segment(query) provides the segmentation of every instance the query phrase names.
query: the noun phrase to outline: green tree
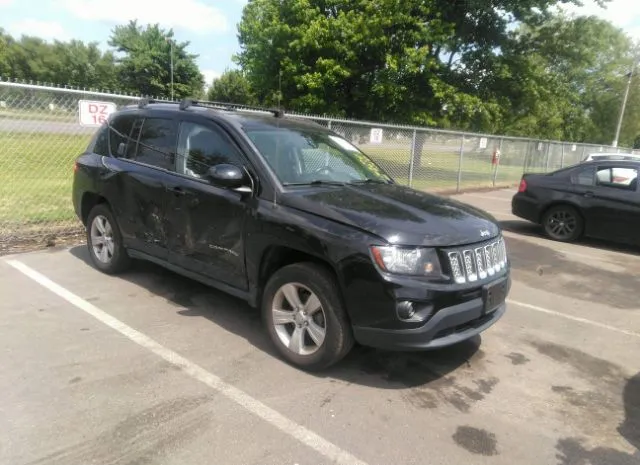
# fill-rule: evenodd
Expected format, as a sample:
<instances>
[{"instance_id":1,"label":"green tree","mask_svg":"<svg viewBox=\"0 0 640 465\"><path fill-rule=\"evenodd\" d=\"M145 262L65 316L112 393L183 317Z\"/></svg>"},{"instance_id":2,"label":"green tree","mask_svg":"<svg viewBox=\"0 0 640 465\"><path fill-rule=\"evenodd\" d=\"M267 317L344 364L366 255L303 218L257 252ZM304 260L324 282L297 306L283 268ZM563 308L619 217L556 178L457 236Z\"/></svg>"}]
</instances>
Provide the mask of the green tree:
<instances>
[{"instance_id":1,"label":"green tree","mask_svg":"<svg viewBox=\"0 0 640 465\"><path fill-rule=\"evenodd\" d=\"M8 77L11 72L11 67L9 59L9 50L13 39L10 35L6 34L2 28L0 28L0 77Z\"/></svg>"},{"instance_id":2,"label":"green tree","mask_svg":"<svg viewBox=\"0 0 640 465\"><path fill-rule=\"evenodd\" d=\"M103 53L98 47L97 43L86 44L81 41L75 40L68 42L55 41L51 43L32 36L23 36L18 40L0 31L0 74L4 76L23 80L84 88L92 88L118 90L115 74L113 53L109 52Z\"/></svg>"},{"instance_id":3,"label":"green tree","mask_svg":"<svg viewBox=\"0 0 640 465\"><path fill-rule=\"evenodd\" d=\"M494 93L481 89L477 83L493 74L494 64L500 62L501 48L510 42L509 28L519 24L539 25L549 14L550 7L570 0L430 0L355 0L348 2L340 0L251 0L245 8L238 29L241 48L237 61L245 71L259 99L274 103L280 98L286 106L309 112L338 114L350 117L491 131L501 123L504 110Z\"/></svg>"},{"instance_id":4,"label":"green tree","mask_svg":"<svg viewBox=\"0 0 640 465\"><path fill-rule=\"evenodd\" d=\"M55 83L52 69L55 65L56 58L51 52L51 45L45 41L37 37L27 36L22 36L19 41L12 39L8 42L7 55L6 59L9 64L10 72L11 77L23 80L47 83Z\"/></svg>"},{"instance_id":5,"label":"green tree","mask_svg":"<svg viewBox=\"0 0 640 465\"><path fill-rule=\"evenodd\" d=\"M125 90L152 96L171 97L171 52L173 48L173 61L174 93L176 99L201 95L204 83L204 79L198 68L196 61L197 55L186 52L190 42L176 42L173 37L173 32L163 30L157 24L144 27L138 25L136 21L131 21L127 25L114 27L109 43L122 57L117 58L119 81Z\"/></svg>"},{"instance_id":6,"label":"green tree","mask_svg":"<svg viewBox=\"0 0 640 465\"><path fill-rule=\"evenodd\" d=\"M51 53L56 58L50 69L52 82L82 88L87 88L117 91L119 87L116 74L115 60L112 52L108 51L103 53L98 47L98 43L85 43L78 40L72 40L68 42L55 41L51 48Z\"/></svg>"},{"instance_id":7,"label":"green tree","mask_svg":"<svg viewBox=\"0 0 640 465\"><path fill-rule=\"evenodd\" d=\"M219 77L214 79L208 91L207 96L209 100L249 105L255 105L257 102L250 84L244 74L241 70L227 70Z\"/></svg>"},{"instance_id":8,"label":"green tree","mask_svg":"<svg viewBox=\"0 0 640 465\"><path fill-rule=\"evenodd\" d=\"M627 73L633 61L634 45L624 32L607 21L594 17L568 18L558 14L537 26L521 26L514 34L513 38L502 49L502 54L494 63L493 72L477 82L481 95L492 96L504 109L502 122L495 129L505 134L601 143L612 143ZM631 143L636 131L630 130Z\"/></svg>"}]
</instances>

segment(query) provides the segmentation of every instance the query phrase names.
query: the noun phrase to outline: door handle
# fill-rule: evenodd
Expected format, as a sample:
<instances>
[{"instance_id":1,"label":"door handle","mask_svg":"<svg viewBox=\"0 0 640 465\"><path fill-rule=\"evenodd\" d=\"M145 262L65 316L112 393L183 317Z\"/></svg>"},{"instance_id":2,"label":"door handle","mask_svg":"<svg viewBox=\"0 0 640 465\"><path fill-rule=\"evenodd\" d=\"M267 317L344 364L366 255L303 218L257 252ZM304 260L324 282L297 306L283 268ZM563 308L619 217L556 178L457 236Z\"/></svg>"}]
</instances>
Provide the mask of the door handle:
<instances>
[{"instance_id":1,"label":"door handle","mask_svg":"<svg viewBox=\"0 0 640 465\"><path fill-rule=\"evenodd\" d=\"M590 198L594 196L594 192L590 191L588 191L583 194L584 196L585 197Z\"/></svg>"},{"instance_id":2,"label":"door handle","mask_svg":"<svg viewBox=\"0 0 640 465\"><path fill-rule=\"evenodd\" d=\"M182 196L187 194L187 192L180 187L179 186L175 186L177 187L172 187L167 189L175 195L179 195Z\"/></svg>"}]
</instances>

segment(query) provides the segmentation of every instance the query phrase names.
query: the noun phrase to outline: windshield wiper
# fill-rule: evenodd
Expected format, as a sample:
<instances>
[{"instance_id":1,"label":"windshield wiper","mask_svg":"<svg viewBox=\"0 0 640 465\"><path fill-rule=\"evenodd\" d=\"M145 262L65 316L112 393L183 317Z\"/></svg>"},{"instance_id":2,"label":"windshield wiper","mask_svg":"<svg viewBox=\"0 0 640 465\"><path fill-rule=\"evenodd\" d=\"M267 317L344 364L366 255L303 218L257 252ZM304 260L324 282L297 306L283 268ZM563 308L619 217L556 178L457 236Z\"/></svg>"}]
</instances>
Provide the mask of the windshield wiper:
<instances>
[{"instance_id":1,"label":"windshield wiper","mask_svg":"<svg viewBox=\"0 0 640 465\"><path fill-rule=\"evenodd\" d=\"M310 186L319 185L324 185L343 186L346 184L343 182L327 180L314 180L309 182L291 183L286 183L283 185L288 186L305 186L312 185Z\"/></svg>"},{"instance_id":2,"label":"windshield wiper","mask_svg":"<svg viewBox=\"0 0 640 465\"><path fill-rule=\"evenodd\" d=\"M367 178L367 179L358 180L350 181L350 184L387 184L390 182L378 179Z\"/></svg>"}]
</instances>

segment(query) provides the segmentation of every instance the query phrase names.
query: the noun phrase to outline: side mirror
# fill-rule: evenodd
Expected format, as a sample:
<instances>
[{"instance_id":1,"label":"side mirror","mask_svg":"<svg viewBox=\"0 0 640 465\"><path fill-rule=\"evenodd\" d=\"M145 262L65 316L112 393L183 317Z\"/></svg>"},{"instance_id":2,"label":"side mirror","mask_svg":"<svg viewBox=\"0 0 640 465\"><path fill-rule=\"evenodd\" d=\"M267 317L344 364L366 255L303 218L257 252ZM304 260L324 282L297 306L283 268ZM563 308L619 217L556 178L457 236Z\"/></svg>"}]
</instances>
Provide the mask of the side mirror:
<instances>
[{"instance_id":1,"label":"side mirror","mask_svg":"<svg viewBox=\"0 0 640 465\"><path fill-rule=\"evenodd\" d=\"M239 188L245 186L246 176L241 167L229 164L220 164L212 166L208 170L207 175L212 184L221 187L233 189Z\"/></svg>"}]
</instances>

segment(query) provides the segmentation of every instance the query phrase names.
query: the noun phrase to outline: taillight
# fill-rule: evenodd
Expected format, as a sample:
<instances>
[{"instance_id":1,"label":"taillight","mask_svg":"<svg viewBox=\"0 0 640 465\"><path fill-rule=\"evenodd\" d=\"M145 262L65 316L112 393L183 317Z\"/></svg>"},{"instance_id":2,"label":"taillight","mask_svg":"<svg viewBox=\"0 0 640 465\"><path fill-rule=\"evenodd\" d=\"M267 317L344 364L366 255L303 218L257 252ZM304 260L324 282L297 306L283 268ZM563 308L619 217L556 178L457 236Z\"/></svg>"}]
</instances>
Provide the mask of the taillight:
<instances>
[{"instance_id":1,"label":"taillight","mask_svg":"<svg viewBox=\"0 0 640 465\"><path fill-rule=\"evenodd\" d=\"M520 183L519 186L518 192L521 193L525 192L527 188L527 184L525 179L523 178Z\"/></svg>"}]
</instances>

